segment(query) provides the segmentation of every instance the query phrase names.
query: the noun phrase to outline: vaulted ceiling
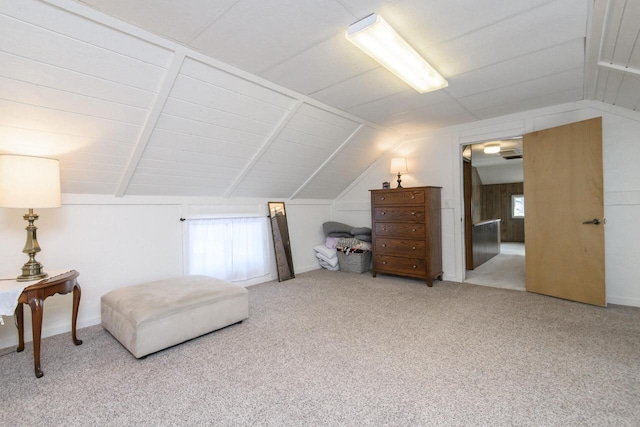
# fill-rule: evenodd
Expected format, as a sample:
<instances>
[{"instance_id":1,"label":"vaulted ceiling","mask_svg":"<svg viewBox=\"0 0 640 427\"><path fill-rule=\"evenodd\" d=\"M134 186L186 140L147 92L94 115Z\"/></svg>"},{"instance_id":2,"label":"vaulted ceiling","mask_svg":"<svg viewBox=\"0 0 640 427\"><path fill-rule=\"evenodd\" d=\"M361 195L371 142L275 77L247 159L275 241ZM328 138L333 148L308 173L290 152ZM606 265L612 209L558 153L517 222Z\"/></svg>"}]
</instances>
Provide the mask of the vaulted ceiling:
<instances>
[{"instance_id":1,"label":"vaulted ceiling","mask_svg":"<svg viewBox=\"0 0 640 427\"><path fill-rule=\"evenodd\" d=\"M0 152L60 158L64 193L233 197L335 198L373 162L407 136L457 124L584 99L597 100L636 110L640 110L640 2L631 0L220 0L82 0L24 0L0 2ZM450 82L446 89L420 95L345 40L344 33L348 25L373 12L380 14Z\"/></svg>"}]
</instances>

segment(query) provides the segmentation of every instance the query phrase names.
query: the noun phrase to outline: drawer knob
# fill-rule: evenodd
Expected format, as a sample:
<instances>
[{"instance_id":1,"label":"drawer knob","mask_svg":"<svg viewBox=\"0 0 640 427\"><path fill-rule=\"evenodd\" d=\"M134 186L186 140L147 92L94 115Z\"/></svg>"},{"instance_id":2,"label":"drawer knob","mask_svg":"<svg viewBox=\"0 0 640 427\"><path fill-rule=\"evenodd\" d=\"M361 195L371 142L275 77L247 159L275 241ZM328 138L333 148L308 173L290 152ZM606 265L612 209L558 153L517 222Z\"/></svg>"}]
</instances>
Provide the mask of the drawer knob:
<instances>
[{"instance_id":1,"label":"drawer knob","mask_svg":"<svg viewBox=\"0 0 640 427\"><path fill-rule=\"evenodd\" d=\"M412 228L412 232L416 232L416 231L415 227L413 230Z\"/></svg>"},{"instance_id":2,"label":"drawer knob","mask_svg":"<svg viewBox=\"0 0 640 427\"><path fill-rule=\"evenodd\" d=\"M387 213L383 211L382 210L381 215L385 215Z\"/></svg>"},{"instance_id":3,"label":"drawer knob","mask_svg":"<svg viewBox=\"0 0 640 427\"><path fill-rule=\"evenodd\" d=\"M382 262L383 265L388 263L385 261Z\"/></svg>"},{"instance_id":4,"label":"drawer knob","mask_svg":"<svg viewBox=\"0 0 640 427\"><path fill-rule=\"evenodd\" d=\"M415 199L415 195L413 194L411 194L411 198L414 199Z\"/></svg>"},{"instance_id":5,"label":"drawer knob","mask_svg":"<svg viewBox=\"0 0 640 427\"><path fill-rule=\"evenodd\" d=\"M381 200L385 200L385 197L381 197Z\"/></svg>"},{"instance_id":6,"label":"drawer knob","mask_svg":"<svg viewBox=\"0 0 640 427\"><path fill-rule=\"evenodd\" d=\"M413 246L412 249L415 250L416 248L417 247Z\"/></svg>"},{"instance_id":7,"label":"drawer knob","mask_svg":"<svg viewBox=\"0 0 640 427\"><path fill-rule=\"evenodd\" d=\"M387 228L385 227L383 227L383 231L387 231Z\"/></svg>"},{"instance_id":8,"label":"drawer knob","mask_svg":"<svg viewBox=\"0 0 640 427\"><path fill-rule=\"evenodd\" d=\"M415 269L418 267L415 265L413 265L413 268Z\"/></svg>"},{"instance_id":9,"label":"drawer knob","mask_svg":"<svg viewBox=\"0 0 640 427\"><path fill-rule=\"evenodd\" d=\"M382 244L382 247L386 247L386 244Z\"/></svg>"},{"instance_id":10,"label":"drawer knob","mask_svg":"<svg viewBox=\"0 0 640 427\"><path fill-rule=\"evenodd\" d=\"M411 215L414 216L416 215L416 212L412 212Z\"/></svg>"}]
</instances>

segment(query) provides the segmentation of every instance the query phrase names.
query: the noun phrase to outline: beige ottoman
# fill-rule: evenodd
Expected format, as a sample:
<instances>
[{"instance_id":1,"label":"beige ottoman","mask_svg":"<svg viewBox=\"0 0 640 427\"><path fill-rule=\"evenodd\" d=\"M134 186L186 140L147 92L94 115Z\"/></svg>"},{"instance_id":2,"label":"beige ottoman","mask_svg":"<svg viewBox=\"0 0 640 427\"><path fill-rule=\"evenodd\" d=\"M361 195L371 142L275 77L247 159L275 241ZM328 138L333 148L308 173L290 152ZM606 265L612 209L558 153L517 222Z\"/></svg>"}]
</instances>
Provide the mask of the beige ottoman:
<instances>
[{"instance_id":1,"label":"beige ottoman","mask_svg":"<svg viewBox=\"0 0 640 427\"><path fill-rule=\"evenodd\" d=\"M101 301L102 326L109 332L137 358L141 357L241 321L248 318L248 293L245 288L205 276L187 276L179 278L152 282L117 289L102 296Z\"/></svg>"}]
</instances>

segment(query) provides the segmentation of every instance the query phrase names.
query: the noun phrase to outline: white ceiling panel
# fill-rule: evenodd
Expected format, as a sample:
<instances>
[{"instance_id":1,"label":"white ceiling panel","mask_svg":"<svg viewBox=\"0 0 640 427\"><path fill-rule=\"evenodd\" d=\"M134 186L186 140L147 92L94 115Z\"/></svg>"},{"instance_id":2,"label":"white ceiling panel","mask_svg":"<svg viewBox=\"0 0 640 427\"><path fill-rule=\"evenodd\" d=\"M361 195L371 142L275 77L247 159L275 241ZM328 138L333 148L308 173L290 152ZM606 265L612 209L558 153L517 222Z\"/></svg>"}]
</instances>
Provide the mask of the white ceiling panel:
<instances>
[{"instance_id":1,"label":"white ceiling panel","mask_svg":"<svg viewBox=\"0 0 640 427\"><path fill-rule=\"evenodd\" d=\"M402 92L413 89L386 69L382 67L378 67L356 76L350 79L336 84L311 95L314 98L331 105L334 105L341 109L348 110L352 107L383 98ZM356 52L358 54L365 55L364 53Z\"/></svg>"},{"instance_id":2,"label":"white ceiling panel","mask_svg":"<svg viewBox=\"0 0 640 427\"><path fill-rule=\"evenodd\" d=\"M140 130L140 126L133 125L128 123L88 116L80 113L68 112L14 102L0 99L0 126L15 127L23 129L77 136L94 137L99 136L99 138L123 142L131 142L136 140Z\"/></svg>"},{"instance_id":3,"label":"white ceiling panel","mask_svg":"<svg viewBox=\"0 0 640 427\"><path fill-rule=\"evenodd\" d=\"M267 135L273 130L274 124L257 120L238 113L232 113L213 108L203 106L199 104L174 98L169 98L164 108L164 114L180 117L214 125L220 123L224 123L226 127L243 130L260 135Z\"/></svg>"},{"instance_id":4,"label":"white ceiling panel","mask_svg":"<svg viewBox=\"0 0 640 427\"><path fill-rule=\"evenodd\" d=\"M267 69L330 37L343 30L353 19L352 15L336 1L298 0L280 1L275 12L273 3L260 0L244 0L239 2L191 42L191 46L213 57L251 72L258 74Z\"/></svg>"},{"instance_id":5,"label":"white ceiling panel","mask_svg":"<svg viewBox=\"0 0 640 427\"><path fill-rule=\"evenodd\" d=\"M584 56L583 52L584 40L580 38L565 43L524 55L467 73L449 79L449 87L445 90L456 97L462 97L519 83L552 74L582 67L584 62Z\"/></svg>"},{"instance_id":6,"label":"white ceiling panel","mask_svg":"<svg viewBox=\"0 0 640 427\"><path fill-rule=\"evenodd\" d=\"M542 77L541 78L473 95L466 97L460 98L460 102L466 106L470 111L476 111L502 104L510 104L521 100L528 99L543 95L556 93L561 91L566 88L582 88L582 67L571 70Z\"/></svg>"},{"instance_id":7,"label":"white ceiling panel","mask_svg":"<svg viewBox=\"0 0 640 427\"><path fill-rule=\"evenodd\" d=\"M625 77L625 73L621 71L617 70L609 70L607 74L606 83L604 87L603 96L603 101L610 104L615 104L619 94L622 83Z\"/></svg>"},{"instance_id":8,"label":"white ceiling panel","mask_svg":"<svg viewBox=\"0 0 640 427\"><path fill-rule=\"evenodd\" d=\"M98 25L93 21L74 14L70 14L59 8L43 2L30 3L26 7L25 2L17 1L10 1L5 3L2 13L24 22L32 27L37 26L48 30L52 34L64 35L81 43L101 48L107 51L116 52L142 62L153 64L165 68L170 56L170 50L161 47L144 41L138 38L133 38L126 34L112 29L106 26Z\"/></svg>"},{"instance_id":9,"label":"white ceiling panel","mask_svg":"<svg viewBox=\"0 0 640 427\"><path fill-rule=\"evenodd\" d=\"M148 114L147 110L142 108L129 106L84 95L77 94L44 86L7 78L0 76L0 97L27 105L42 107L53 110L58 110L68 112L75 112L79 111L88 116L112 120L140 126L144 123Z\"/></svg>"},{"instance_id":10,"label":"white ceiling panel","mask_svg":"<svg viewBox=\"0 0 640 427\"><path fill-rule=\"evenodd\" d=\"M367 103L350 108L348 111L358 116L363 117L375 123L381 123L388 120L393 117L410 111L422 108L426 106L450 102L452 99L447 89L423 94L420 94L413 90L407 90L397 94Z\"/></svg>"},{"instance_id":11,"label":"white ceiling panel","mask_svg":"<svg viewBox=\"0 0 640 427\"><path fill-rule=\"evenodd\" d=\"M185 101L213 109L247 117L257 121L269 123L277 123L287 111L287 108L270 103L221 87L212 85L206 82L182 75L180 75L176 80L170 95L173 98Z\"/></svg>"},{"instance_id":12,"label":"white ceiling panel","mask_svg":"<svg viewBox=\"0 0 640 427\"><path fill-rule=\"evenodd\" d=\"M640 34L638 30L640 19L640 3L632 0L613 0L608 2L609 6L608 15L608 19L603 39L601 54L601 59L609 63L616 64L623 67L627 67L631 64L632 59L639 60L638 49L640 49L638 45Z\"/></svg>"},{"instance_id":13,"label":"white ceiling panel","mask_svg":"<svg viewBox=\"0 0 640 427\"><path fill-rule=\"evenodd\" d=\"M198 136L233 143L249 145L257 147L265 140L263 135L227 127L225 123L217 124L211 124L195 120L163 114L159 118L156 129Z\"/></svg>"},{"instance_id":14,"label":"white ceiling panel","mask_svg":"<svg viewBox=\"0 0 640 427\"><path fill-rule=\"evenodd\" d=\"M255 151L255 147L251 145L240 144L209 138L167 131L166 130L156 129L153 134L147 146L169 149L178 149L195 153L214 154L221 156L245 159L250 159Z\"/></svg>"},{"instance_id":15,"label":"white ceiling panel","mask_svg":"<svg viewBox=\"0 0 640 427\"><path fill-rule=\"evenodd\" d=\"M381 131L368 127L363 127L336 156L331 159L316 175L312 181L296 194L296 198L321 198L334 199L386 151L397 144L400 138L397 134Z\"/></svg>"},{"instance_id":16,"label":"white ceiling panel","mask_svg":"<svg viewBox=\"0 0 640 427\"><path fill-rule=\"evenodd\" d=\"M72 70L62 68L35 60L22 57L0 51L0 75L18 81L29 82L40 86L52 88L71 93L79 94L89 97L145 109L150 108L155 99L154 92L133 87L120 83L91 76Z\"/></svg>"},{"instance_id":17,"label":"white ceiling panel","mask_svg":"<svg viewBox=\"0 0 640 427\"><path fill-rule=\"evenodd\" d=\"M483 118L490 118L508 114L517 109L524 111L540 108L546 105L558 105L576 101L581 99L583 92L582 86L581 88L570 89L565 91L541 95L536 96L526 99L519 100L511 103L507 103L476 111L477 115Z\"/></svg>"},{"instance_id":18,"label":"white ceiling panel","mask_svg":"<svg viewBox=\"0 0 640 427\"><path fill-rule=\"evenodd\" d=\"M397 128L412 134L468 122L475 120L477 116L468 110L455 99L452 99L447 102L429 105L413 110L408 111L392 116L380 123L391 129Z\"/></svg>"},{"instance_id":19,"label":"white ceiling panel","mask_svg":"<svg viewBox=\"0 0 640 427\"><path fill-rule=\"evenodd\" d=\"M415 48L429 59L438 62L436 58L430 58L428 47L462 37L475 31L498 24L502 21L510 19L520 15L526 15L536 8L549 2L549 0L484 0L462 1L438 1L404 0L391 3L374 12L378 12Z\"/></svg>"},{"instance_id":20,"label":"white ceiling panel","mask_svg":"<svg viewBox=\"0 0 640 427\"><path fill-rule=\"evenodd\" d=\"M567 0L550 2L525 14L520 14L490 26L482 28L450 41L429 47L428 54L429 58L437 58L433 64L446 78L481 68L532 52L563 43L578 38L585 37L586 31L587 3L583 0Z\"/></svg>"},{"instance_id":21,"label":"white ceiling panel","mask_svg":"<svg viewBox=\"0 0 640 427\"><path fill-rule=\"evenodd\" d=\"M83 73L88 75L150 91L155 91L161 78L163 77L165 69L161 67L61 35L45 29L26 24L0 14L0 25L3 29L3 37L0 37L0 50L18 56L23 56L27 58Z\"/></svg>"},{"instance_id":22,"label":"white ceiling panel","mask_svg":"<svg viewBox=\"0 0 640 427\"><path fill-rule=\"evenodd\" d=\"M175 0L24 0L0 2L0 152L55 156L62 160L64 192L193 196L334 198L401 136L590 97L635 110L640 102L640 2L629 0L597 0L483 0L437 1L405 0L195 0L187 2ZM347 26L372 12L379 13L450 81L447 89L420 95L343 39Z\"/></svg>"},{"instance_id":23,"label":"white ceiling panel","mask_svg":"<svg viewBox=\"0 0 640 427\"><path fill-rule=\"evenodd\" d=\"M106 13L129 22L137 26L176 40L186 43L208 24L223 13L237 2L237 0L217 0L213 2L209 0L191 0L187 1L175 0L80 0L80 1Z\"/></svg>"},{"instance_id":24,"label":"white ceiling panel","mask_svg":"<svg viewBox=\"0 0 640 427\"><path fill-rule=\"evenodd\" d=\"M615 105L633 110L637 110L640 103L640 75L626 74L623 78L615 101Z\"/></svg>"},{"instance_id":25,"label":"white ceiling panel","mask_svg":"<svg viewBox=\"0 0 640 427\"><path fill-rule=\"evenodd\" d=\"M237 76L195 60L187 58L181 68L181 74L209 84L222 90L234 93L239 96L244 95L245 97L261 101L266 105L274 105L288 110L296 101L290 97L274 90L265 87L259 84Z\"/></svg>"},{"instance_id":26,"label":"white ceiling panel","mask_svg":"<svg viewBox=\"0 0 640 427\"><path fill-rule=\"evenodd\" d=\"M261 76L283 86L297 91L304 94L312 94L345 81L365 72L379 67L378 63L361 52L347 40L343 31L330 38L307 49L289 59L274 66L262 72Z\"/></svg>"}]
</instances>

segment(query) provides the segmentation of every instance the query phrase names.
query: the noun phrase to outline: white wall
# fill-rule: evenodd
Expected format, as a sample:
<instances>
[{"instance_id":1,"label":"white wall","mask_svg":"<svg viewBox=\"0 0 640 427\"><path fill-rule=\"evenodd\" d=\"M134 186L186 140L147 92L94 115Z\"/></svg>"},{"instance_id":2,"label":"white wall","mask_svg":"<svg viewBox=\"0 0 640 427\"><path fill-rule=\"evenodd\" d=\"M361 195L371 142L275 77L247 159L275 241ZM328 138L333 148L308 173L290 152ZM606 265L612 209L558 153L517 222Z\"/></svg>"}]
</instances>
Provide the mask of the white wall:
<instances>
[{"instance_id":1,"label":"white wall","mask_svg":"<svg viewBox=\"0 0 640 427\"><path fill-rule=\"evenodd\" d=\"M406 140L372 166L339 197L335 204L334 220L345 222L370 222L369 189L381 188L382 181L391 181L395 187L394 177L388 171L391 157L407 156L409 173L403 177L403 186L431 185L442 186L443 265L445 279L461 281L465 275L462 217L463 213L461 159L461 145L496 138L505 138L599 116L603 116L603 149L605 205L605 261L608 303L640 306L640 262L640 248L637 243L640 238L640 172L637 161L640 157L640 113L622 109L598 102L584 101L497 118L445 129L416 138Z\"/></svg>"},{"instance_id":2,"label":"white wall","mask_svg":"<svg viewBox=\"0 0 640 427\"><path fill-rule=\"evenodd\" d=\"M80 273L78 280L82 288L82 293L78 322L80 328L100 323L100 297L111 290L128 285L183 275L183 246L181 217L206 216L227 216L249 214L267 214L267 200L249 199L217 199L142 197L115 198L111 196L64 194L62 208L35 210L41 217L36 223L38 230L38 238L42 251L37 257L47 271L75 269ZM319 268L312 247L323 240L322 223L332 219L332 201L285 200L292 247L295 272L300 273ZM24 212L18 209L0 209L0 277L16 277L27 258L21 251L26 239ZM72 294L48 297L44 306L43 337L70 331ZM0 327L0 348L17 345L17 334L12 317L4 316L5 325ZM243 283L247 285L278 279L272 254L271 274L259 280ZM30 308L25 307L25 340L31 340Z\"/></svg>"}]
</instances>

